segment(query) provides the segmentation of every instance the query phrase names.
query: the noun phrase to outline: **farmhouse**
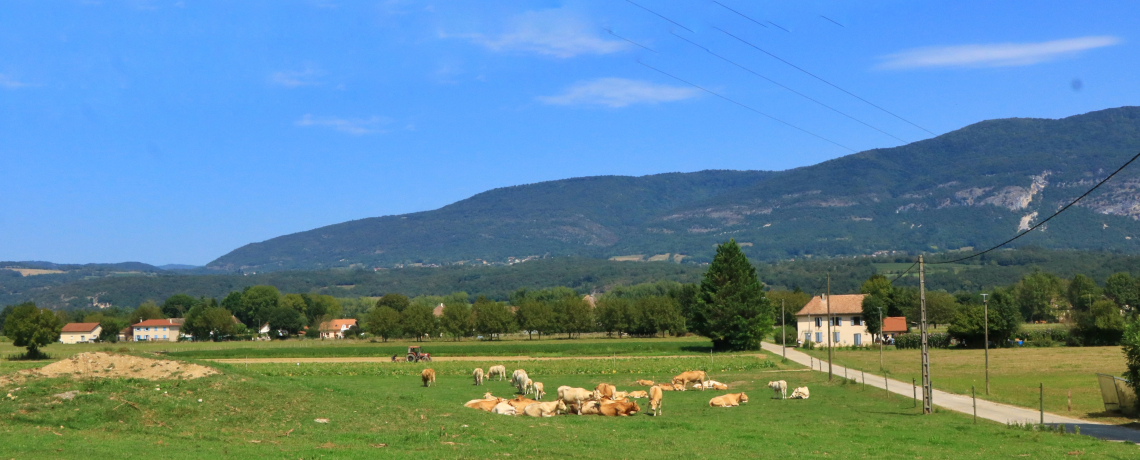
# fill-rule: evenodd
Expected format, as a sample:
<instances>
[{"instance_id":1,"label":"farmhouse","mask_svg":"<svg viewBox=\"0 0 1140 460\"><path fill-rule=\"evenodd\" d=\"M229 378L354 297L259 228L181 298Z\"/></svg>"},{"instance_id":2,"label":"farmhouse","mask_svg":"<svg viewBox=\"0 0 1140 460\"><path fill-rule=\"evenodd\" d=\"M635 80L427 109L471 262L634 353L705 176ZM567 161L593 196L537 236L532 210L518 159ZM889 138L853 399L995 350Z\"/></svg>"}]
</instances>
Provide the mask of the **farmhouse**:
<instances>
[{"instance_id":1,"label":"farmhouse","mask_svg":"<svg viewBox=\"0 0 1140 460\"><path fill-rule=\"evenodd\" d=\"M866 345L873 341L862 318L862 308L863 294L815 296L796 314L798 332L805 343L810 342L823 346ZM831 322L831 335L828 334L828 322ZM830 317L828 306L830 302Z\"/></svg>"},{"instance_id":2,"label":"farmhouse","mask_svg":"<svg viewBox=\"0 0 1140 460\"><path fill-rule=\"evenodd\" d=\"M321 338L344 338L344 332L353 326L357 325L357 319L336 319L331 321L325 322L320 324L319 329Z\"/></svg>"},{"instance_id":3,"label":"farmhouse","mask_svg":"<svg viewBox=\"0 0 1140 460\"><path fill-rule=\"evenodd\" d=\"M883 324L882 331L884 336L895 337L901 334L908 332L908 327L906 321L906 317L888 317L883 319Z\"/></svg>"},{"instance_id":4,"label":"farmhouse","mask_svg":"<svg viewBox=\"0 0 1140 460\"><path fill-rule=\"evenodd\" d=\"M165 341L176 342L179 338L179 332L183 323L184 319L180 318L172 318L170 319L156 319L146 320L132 325L133 335L133 341Z\"/></svg>"},{"instance_id":5,"label":"farmhouse","mask_svg":"<svg viewBox=\"0 0 1140 460\"><path fill-rule=\"evenodd\" d=\"M71 323L67 324L62 328L59 341L64 344L87 343L93 342L97 340L102 331L100 324L96 323Z\"/></svg>"}]
</instances>

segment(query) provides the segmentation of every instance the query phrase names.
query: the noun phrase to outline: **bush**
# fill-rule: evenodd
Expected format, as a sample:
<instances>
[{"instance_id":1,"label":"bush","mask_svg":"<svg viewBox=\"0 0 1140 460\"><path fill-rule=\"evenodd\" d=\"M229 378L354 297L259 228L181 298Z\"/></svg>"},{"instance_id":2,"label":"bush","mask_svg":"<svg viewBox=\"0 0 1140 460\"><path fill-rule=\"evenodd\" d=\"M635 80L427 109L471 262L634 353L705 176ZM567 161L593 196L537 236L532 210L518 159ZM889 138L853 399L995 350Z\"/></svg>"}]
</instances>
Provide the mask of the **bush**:
<instances>
[{"instance_id":1,"label":"bush","mask_svg":"<svg viewBox=\"0 0 1140 460\"><path fill-rule=\"evenodd\" d=\"M895 342L896 349L917 349L921 348L921 333L908 333L897 336ZM951 336L946 333L928 333L927 343L929 348L949 348L951 340Z\"/></svg>"},{"instance_id":2,"label":"bush","mask_svg":"<svg viewBox=\"0 0 1140 460\"><path fill-rule=\"evenodd\" d=\"M1022 338L1028 346L1047 347L1055 346L1058 343L1073 343L1078 344L1082 341L1078 339L1072 339L1068 328L1058 325L1058 326L1045 329L1020 331L1015 338Z\"/></svg>"},{"instance_id":3,"label":"bush","mask_svg":"<svg viewBox=\"0 0 1140 460\"><path fill-rule=\"evenodd\" d=\"M783 326L783 336L781 336L781 328L779 327L775 328L773 339L772 338L774 344L779 345L783 344L782 339L785 339L788 346L795 346L797 339L798 341L796 326Z\"/></svg>"}]
</instances>

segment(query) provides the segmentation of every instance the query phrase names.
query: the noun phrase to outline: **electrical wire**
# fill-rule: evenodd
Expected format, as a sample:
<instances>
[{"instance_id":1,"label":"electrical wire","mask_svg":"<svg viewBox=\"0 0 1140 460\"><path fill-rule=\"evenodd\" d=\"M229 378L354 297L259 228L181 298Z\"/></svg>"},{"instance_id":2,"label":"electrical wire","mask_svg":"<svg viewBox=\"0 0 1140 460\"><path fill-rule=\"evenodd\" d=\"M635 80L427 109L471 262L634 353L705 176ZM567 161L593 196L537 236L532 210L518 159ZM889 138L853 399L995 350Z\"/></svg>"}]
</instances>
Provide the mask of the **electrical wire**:
<instances>
[{"instance_id":1,"label":"electrical wire","mask_svg":"<svg viewBox=\"0 0 1140 460\"><path fill-rule=\"evenodd\" d=\"M804 98L863 125L901 142L905 144L907 141L841 111L824 103L773 80L748 68L714 52L707 48L675 33L669 32L674 36L691 44L724 61L795 94Z\"/></svg>"},{"instance_id":2,"label":"electrical wire","mask_svg":"<svg viewBox=\"0 0 1140 460\"><path fill-rule=\"evenodd\" d=\"M726 9L759 25L763 27L768 28L768 26L742 13L715 0L712 0L712 2Z\"/></svg>"},{"instance_id":3,"label":"electrical wire","mask_svg":"<svg viewBox=\"0 0 1140 460\"><path fill-rule=\"evenodd\" d=\"M612 30L608 28L603 28L606 32L615 37L625 41L639 47L652 52L657 53L656 51L631 40L616 34Z\"/></svg>"},{"instance_id":4,"label":"electrical wire","mask_svg":"<svg viewBox=\"0 0 1140 460\"><path fill-rule=\"evenodd\" d=\"M891 285L900 279L912 270L918 263L917 261L916 261L902 273L896 277L895 278L895 279L890 281Z\"/></svg>"},{"instance_id":5,"label":"electrical wire","mask_svg":"<svg viewBox=\"0 0 1140 460\"><path fill-rule=\"evenodd\" d=\"M1112 173L1098 183L1083 194L1078 197L1041 222L1009 239L997 245L985 250L972 255L948 261L934 262L929 263L932 265L953 263L962 261L977 257L997 249L1031 232L1057 216L1090 194L1140 157L1140 152Z\"/></svg>"},{"instance_id":6,"label":"electrical wire","mask_svg":"<svg viewBox=\"0 0 1140 460\"><path fill-rule=\"evenodd\" d=\"M641 5L630 0L626 0L627 2L661 18L692 33L696 33L694 31L684 26L679 23Z\"/></svg>"},{"instance_id":7,"label":"electrical wire","mask_svg":"<svg viewBox=\"0 0 1140 460\"><path fill-rule=\"evenodd\" d=\"M890 115L934 136L935 133L912 122L886 109L850 92L818 76L783 59L737 36L718 27L712 26L716 29L729 36L790 66L814 78L847 94Z\"/></svg>"},{"instance_id":8,"label":"electrical wire","mask_svg":"<svg viewBox=\"0 0 1140 460\"><path fill-rule=\"evenodd\" d=\"M712 91L696 84L683 79L640 61L637 62L644 66L676 80L686 84L717 97L746 109L797 130L855 153L855 150L807 130L799 127L781 119L768 114L742 103Z\"/></svg>"}]
</instances>

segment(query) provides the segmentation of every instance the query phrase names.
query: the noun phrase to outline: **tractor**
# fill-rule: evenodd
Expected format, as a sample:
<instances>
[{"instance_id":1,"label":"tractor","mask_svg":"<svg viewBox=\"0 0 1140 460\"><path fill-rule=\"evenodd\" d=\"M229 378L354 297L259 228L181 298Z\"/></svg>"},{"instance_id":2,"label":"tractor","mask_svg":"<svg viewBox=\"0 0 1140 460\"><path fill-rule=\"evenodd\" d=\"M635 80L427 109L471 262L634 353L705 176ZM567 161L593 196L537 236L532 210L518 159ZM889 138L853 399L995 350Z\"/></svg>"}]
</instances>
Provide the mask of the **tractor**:
<instances>
[{"instance_id":1,"label":"tractor","mask_svg":"<svg viewBox=\"0 0 1140 460\"><path fill-rule=\"evenodd\" d=\"M406 357L407 362L418 362L422 361L431 362L431 357L429 353L423 353L420 346L409 346Z\"/></svg>"}]
</instances>

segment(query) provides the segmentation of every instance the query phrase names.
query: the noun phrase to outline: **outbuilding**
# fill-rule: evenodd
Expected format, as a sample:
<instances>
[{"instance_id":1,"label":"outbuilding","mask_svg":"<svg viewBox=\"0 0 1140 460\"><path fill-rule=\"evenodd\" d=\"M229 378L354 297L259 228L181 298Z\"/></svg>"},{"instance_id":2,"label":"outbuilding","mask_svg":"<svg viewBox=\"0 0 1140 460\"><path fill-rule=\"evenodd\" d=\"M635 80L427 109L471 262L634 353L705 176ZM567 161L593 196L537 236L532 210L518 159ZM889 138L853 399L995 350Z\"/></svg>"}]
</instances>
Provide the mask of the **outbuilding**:
<instances>
[{"instance_id":1,"label":"outbuilding","mask_svg":"<svg viewBox=\"0 0 1140 460\"><path fill-rule=\"evenodd\" d=\"M99 337L102 331L100 323L95 322L91 323L69 323L62 327L59 341L64 344L87 343L95 342Z\"/></svg>"}]
</instances>

